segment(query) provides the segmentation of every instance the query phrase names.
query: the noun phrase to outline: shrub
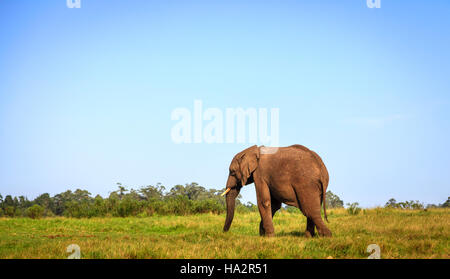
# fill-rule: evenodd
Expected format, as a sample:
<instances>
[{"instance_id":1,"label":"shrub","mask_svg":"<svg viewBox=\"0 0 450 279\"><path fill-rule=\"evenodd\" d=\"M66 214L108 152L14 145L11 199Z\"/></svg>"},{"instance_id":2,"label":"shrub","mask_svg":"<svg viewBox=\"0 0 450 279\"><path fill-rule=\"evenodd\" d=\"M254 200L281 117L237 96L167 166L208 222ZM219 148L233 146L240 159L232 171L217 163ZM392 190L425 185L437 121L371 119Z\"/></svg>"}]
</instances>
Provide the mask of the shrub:
<instances>
[{"instance_id":1,"label":"shrub","mask_svg":"<svg viewBox=\"0 0 450 279\"><path fill-rule=\"evenodd\" d=\"M362 208L358 207L359 205L360 204L356 202L354 203L347 203L348 209L347 207L347 212L351 215L358 215L360 213L361 209Z\"/></svg>"},{"instance_id":2,"label":"shrub","mask_svg":"<svg viewBox=\"0 0 450 279\"><path fill-rule=\"evenodd\" d=\"M193 201L193 212L196 213L204 213L211 212L217 214L219 214L225 211L225 209L217 200L211 199L204 199L206 200Z\"/></svg>"},{"instance_id":3,"label":"shrub","mask_svg":"<svg viewBox=\"0 0 450 279\"><path fill-rule=\"evenodd\" d=\"M37 204L34 204L34 205L26 209L25 213L29 218L36 219L42 218L44 213L44 208Z\"/></svg>"},{"instance_id":4,"label":"shrub","mask_svg":"<svg viewBox=\"0 0 450 279\"><path fill-rule=\"evenodd\" d=\"M189 197L183 196L176 196L170 198L165 202L166 208L169 210L166 213L178 215L187 215L191 213L192 213L192 201L187 198Z\"/></svg>"},{"instance_id":5,"label":"shrub","mask_svg":"<svg viewBox=\"0 0 450 279\"><path fill-rule=\"evenodd\" d=\"M15 211L14 216L17 217L21 217L25 216L25 210L23 210L19 208L15 208Z\"/></svg>"},{"instance_id":6,"label":"shrub","mask_svg":"<svg viewBox=\"0 0 450 279\"><path fill-rule=\"evenodd\" d=\"M114 215L116 216L123 217L132 216L137 215L140 211L141 207L141 203L139 201L128 198L119 201L117 208Z\"/></svg>"},{"instance_id":7,"label":"shrub","mask_svg":"<svg viewBox=\"0 0 450 279\"><path fill-rule=\"evenodd\" d=\"M66 209L64 213L65 216L68 217L81 218L86 217L90 218L95 216L90 203L86 201L82 202L78 202L72 201L66 204Z\"/></svg>"},{"instance_id":8,"label":"shrub","mask_svg":"<svg viewBox=\"0 0 450 279\"><path fill-rule=\"evenodd\" d=\"M286 206L286 208L285 208L287 212L292 213L298 213L300 212L298 208L293 206Z\"/></svg>"},{"instance_id":9,"label":"shrub","mask_svg":"<svg viewBox=\"0 0 450 279\"><path fill-rule=\"evenodd\" d=\"M12 206L8 206L4 208L4 215L8 217L14 217L15 215L15 208Z\"/></svg>"}]
</instances>

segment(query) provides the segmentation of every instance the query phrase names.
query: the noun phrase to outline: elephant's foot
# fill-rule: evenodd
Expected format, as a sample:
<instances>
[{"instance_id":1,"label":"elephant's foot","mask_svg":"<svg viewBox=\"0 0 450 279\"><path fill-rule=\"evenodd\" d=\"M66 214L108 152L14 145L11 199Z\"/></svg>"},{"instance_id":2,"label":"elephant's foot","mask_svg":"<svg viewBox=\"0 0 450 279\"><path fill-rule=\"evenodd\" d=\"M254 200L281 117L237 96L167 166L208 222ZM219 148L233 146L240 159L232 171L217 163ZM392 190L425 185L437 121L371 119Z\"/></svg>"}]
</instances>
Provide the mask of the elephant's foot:
<instances>
[{"instance_id":1,"label":"elephant's foot","mask_svg":"<svg viewBox=\"0 0 450 279\"><path fill-rule=\"evenodd\" d=\"M311 233L310 231L306 230L305 233L305 237L307 238L311 238L315 236L315 233L313 232Z\"/></svg>"},{"instance_id":2,"label":"elephant's foot","mask_svg":"<svg viewBox=\"0 0 450 279\"><path fill-rule=\"evenodd\" d=\"M322 237L331 237L332 235L331 231L327 228L321 228L323 229L319 229L319 235Z\"/></svg>"},{"instance_id":3,"label":"elephant's foot","mask_svg":"<svg viewBox=\"0 0 450 279\"><path fill-rule=\"evenodd\" d=\"M267 237L274 237L275 235L275 233L274 232L270 233L261 232L260 230L260 236Z\"/></svg>"},{"instance_id":4,"label":"elephant's foot","mask_svg":"<svg viewBox=\"0 0 450 279\"><path fill-rule=\"evenodd\" d=\"M264 230L262 222L260 222L259 232L260 236L264 236L265 234L265 230Z\"/></svg>"},{"instance_id":5,"label":"elephant's foot","mask_svg":"<svg viewBox=\"0 0 450 279\"><path fill-rule=\"evenodd\" d=\"M272 237L275 236L275 233L273 232L268 233L262 228L260 228L260 236L268 237Z\"/></svg>"},{"instance_id":6,"label":"elephant's foot","mask_svg":"<svg viewBox=\"0 0 450 279\"><path fill-rule=\"evenodd\" d=\"M271 237L275 236L275 234L272 230L272 232L266 232L266 231L263 226L262 223L261 221L259 230L260 236Z\"/></svg>"},{"instance_id":7,"label":"elephant's foot","mask_svg":"<svg viewBox=\"0 0 450 279\"><path fill-rule=\"evenodd\" d=\"M311 218L307 218L307 225L305 233L305 236L308 238L314 237L315 235L315 225L312 219Z\"/></svg>"},{"instance_id":8,"label":"elephant's foot","mask_svg":"<svg viewBox=\"0 0 450 279\"><path fill-rule=\"evenodd\" d=\"M312 231L311 229L315 226L317 229L318 235L322 237L331 237L332 235L331 231L330 231L321 218L320 215L315 216L317 217L312 217L311 220L308 218L308 222L309 221L307 225L307 230ZM314 226L313 225L311 224L314 224Z\"/></svg>"}]
</instances>

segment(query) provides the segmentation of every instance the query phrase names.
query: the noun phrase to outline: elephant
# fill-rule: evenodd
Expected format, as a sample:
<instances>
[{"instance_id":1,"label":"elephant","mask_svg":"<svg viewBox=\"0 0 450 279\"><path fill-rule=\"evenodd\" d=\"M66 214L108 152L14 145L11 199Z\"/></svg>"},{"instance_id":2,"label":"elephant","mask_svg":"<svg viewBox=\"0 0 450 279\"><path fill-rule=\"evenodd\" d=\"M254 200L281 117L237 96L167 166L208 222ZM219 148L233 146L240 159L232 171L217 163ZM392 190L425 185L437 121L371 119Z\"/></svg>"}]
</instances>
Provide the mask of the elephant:
<instances>
[{"instance_id":1,"label":"elephant","mask_svg":"<svg viewBox=\"0 0 450 279\"><path fill-rule=\"evenodd\" d=\"M257 197L257 205L261 218L259 229L260 235L271 237L275 235L272 219L274 215L281 207L282 203L299 208L307 220L305 237L314 237L316 227L319 235L328 237L332 235L322 219L321 212L321 205L323 205L325 219L328 223L325 203L329 177L327 168L317 153L301 145L296 145L284 147L267 147L254 145L236 154L232 160L229 169L229 173L226 185L226 191L221 195L226 195L226 205L227 211L223 231L227 233L233 220L235 207L235 200L243 186L254 183Z\"/></svg>"}]
</instances>

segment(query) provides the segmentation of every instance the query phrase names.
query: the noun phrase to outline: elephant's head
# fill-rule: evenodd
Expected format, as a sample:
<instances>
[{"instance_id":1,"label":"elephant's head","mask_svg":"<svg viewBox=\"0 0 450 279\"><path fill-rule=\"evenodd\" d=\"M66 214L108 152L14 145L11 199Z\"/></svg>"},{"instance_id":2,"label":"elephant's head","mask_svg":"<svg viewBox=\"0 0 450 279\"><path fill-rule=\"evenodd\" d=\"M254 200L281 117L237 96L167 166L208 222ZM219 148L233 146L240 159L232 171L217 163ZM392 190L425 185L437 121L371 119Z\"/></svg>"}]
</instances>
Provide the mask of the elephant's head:
<instances>
[{"instance_id":1,"label":"elephant's head","mask_svg":"<svg viewBox=\"0 0 450 279\"><path fill-rule=\"evenodd\" d=\"M251 147L244 150L236 155L235 156L232 161L229 168L229 174L226 186L226 196L227 214L223 231L228 231L231 225L234 216L235 204L235 199L239 194L241 187L250 184L254 182L253 173L256 169L258 165L259 157L259 148L255 145Z\"/></svg>"}]
</instances>

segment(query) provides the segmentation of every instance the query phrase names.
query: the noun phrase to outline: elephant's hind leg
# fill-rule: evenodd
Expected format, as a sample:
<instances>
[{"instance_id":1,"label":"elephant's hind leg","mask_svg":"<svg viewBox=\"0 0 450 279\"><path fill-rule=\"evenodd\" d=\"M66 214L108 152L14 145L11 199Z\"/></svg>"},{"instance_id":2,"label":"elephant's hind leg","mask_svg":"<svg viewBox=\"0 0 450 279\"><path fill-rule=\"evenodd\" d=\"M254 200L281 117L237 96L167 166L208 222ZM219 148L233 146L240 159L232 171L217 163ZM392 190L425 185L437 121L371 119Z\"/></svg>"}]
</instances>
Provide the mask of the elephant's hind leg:
<instances>
[{"instance_id":1,"label":"elephant's hind leg","mask_svg":"<svg viewBox=\"0 0 450 279\"><path fill-rule=\"evenodd\" d=\"M310 217L317 228L317 229L319 236L322 236L331 237L332 235L331 231L327 227L322 219L321 215L320 198L318 198L314 206L311 211L313 211L306 217Z\"/></svg>"},{"instance_id":2,"label":"elephant's hind leg","mask_svg":"<svg viewBox=\"0 0 450 279\"><path fill-rule=\"evenodd\" d=\"M319 218L314 218L313 221L317 228L318 232L318 233L320 236L331 237L332 235L331 231L328 228L323 221L321 217L317 217Z\"/></svg>"},{"instance_id":3,"label":"elephant's hind leg","mask_svg":"<svg viewBox=\"0 0 450 279\"><path fill-rule=\"evenodd\" d=\"M321 201L320 196L318 193L303 191L304 192L297 191L297 188L296 191L297 198L300 204L300 208L302 212L307 218L307 227L305 235L308 237L315 235L314 231L314 227L316 227L319 235L322 236L332 236L331 231L327 227L323 221L321 215Z\"/></svg>"}]
</instances>

